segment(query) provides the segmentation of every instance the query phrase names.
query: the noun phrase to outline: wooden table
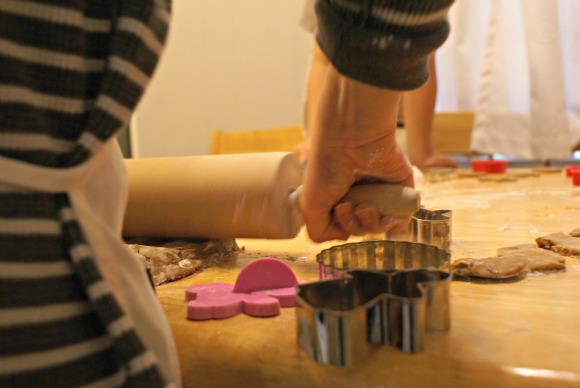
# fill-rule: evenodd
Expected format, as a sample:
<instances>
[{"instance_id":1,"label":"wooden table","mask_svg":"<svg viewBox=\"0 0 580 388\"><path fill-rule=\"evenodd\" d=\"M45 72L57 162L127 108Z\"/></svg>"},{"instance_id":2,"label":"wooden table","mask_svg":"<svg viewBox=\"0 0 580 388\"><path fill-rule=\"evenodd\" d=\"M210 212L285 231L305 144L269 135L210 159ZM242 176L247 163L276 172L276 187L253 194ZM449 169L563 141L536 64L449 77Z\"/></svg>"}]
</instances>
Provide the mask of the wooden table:
<instances>
[{"instance_id":1,"label":"wooden table","mask_svg":"<svg viewBox=\"0 0 580 388\"><path fill-rule=\"evenodd\" d=\"M567 258L567 271L547 274L532 274L516 281L495 282L454 280L451 286L451 331L426 335L426 351L416 354L407 354L385 345L358 366L347 369L318 364L307 357L296 344L296 325L294 309L288 308L275 318L257 318L241 315L229 319L197 322L185 319L184 289L188 284L216 282L234 283L239 270L253 259L264 256L279 258L291 266L300 280L317 280L315 256L321 249L338 243L313 244L302 234L295 239L282 241L238 240L245 251L195 275L157 288L159 298L170 321L177 343L185 387L322 387L475 386L479 387L580 386L580 259ZM535 237L555 232L568 232L580 226L580 188L576 188L561 174L545 174L540 177L521 178L516 182L480 182L473 177L426 184L422 188L424 205L431 210L446 208L453 210L453 231L452 258L493 256L498 247L534 242Z\"/></svg>"}]
</instances>

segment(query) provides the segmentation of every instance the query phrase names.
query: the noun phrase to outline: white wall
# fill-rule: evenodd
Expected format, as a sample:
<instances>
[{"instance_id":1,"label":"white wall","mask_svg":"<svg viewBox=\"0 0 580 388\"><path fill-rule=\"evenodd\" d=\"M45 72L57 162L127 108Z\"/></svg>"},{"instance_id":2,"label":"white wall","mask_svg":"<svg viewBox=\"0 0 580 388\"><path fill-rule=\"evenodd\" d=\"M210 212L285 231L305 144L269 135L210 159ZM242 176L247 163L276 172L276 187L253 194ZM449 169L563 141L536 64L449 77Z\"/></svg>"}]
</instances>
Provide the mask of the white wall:
<instances>
[{"instance_id":1,"label":"white wall","mask_svg":"<svg viewBox=\"0 0 580 388\"><path fill-rule=\"evenodd\" d=\"M277 127L298 124L300 120L304 85L312 41L312 37L298 26L302 5L302 1L292 0L174 0L172 23L166 48L153 80L133 119L131 130L134 157L200 155L209 153L211 132L216 129L231 131Z\"/></svg>"}]
</instances>

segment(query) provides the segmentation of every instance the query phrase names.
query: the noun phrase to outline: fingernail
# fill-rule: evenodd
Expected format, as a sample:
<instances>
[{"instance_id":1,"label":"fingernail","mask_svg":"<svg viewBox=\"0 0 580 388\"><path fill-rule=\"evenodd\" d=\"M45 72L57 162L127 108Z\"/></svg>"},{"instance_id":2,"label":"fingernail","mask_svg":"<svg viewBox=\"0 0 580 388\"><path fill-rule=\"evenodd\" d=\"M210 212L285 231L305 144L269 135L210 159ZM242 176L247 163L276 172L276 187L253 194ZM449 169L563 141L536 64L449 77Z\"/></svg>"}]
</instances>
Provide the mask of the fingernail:
<instances>
[{"instance_id":1,"label":"fingernail","mask_svg":"<svg viewBox=\"0 0 580 388\"><path fill-rule=\"evenodd\" d=\"M395 220L393 218L387 217L383 217L381 220L381 226L384 228L388 228L388 229L392 228L395 224Z\"/></svg>"},{"instance_id":2,"label":"fingernail","mask_svg":"<svg viewBox=\"0 0 580 388\"><path fill-rule=\"evenodd\" d=\"M355 210L355 212L358 218L362 220L370 220L373 215L373 209L369 207L360 207Z\"/></svg>"}]
</instances>

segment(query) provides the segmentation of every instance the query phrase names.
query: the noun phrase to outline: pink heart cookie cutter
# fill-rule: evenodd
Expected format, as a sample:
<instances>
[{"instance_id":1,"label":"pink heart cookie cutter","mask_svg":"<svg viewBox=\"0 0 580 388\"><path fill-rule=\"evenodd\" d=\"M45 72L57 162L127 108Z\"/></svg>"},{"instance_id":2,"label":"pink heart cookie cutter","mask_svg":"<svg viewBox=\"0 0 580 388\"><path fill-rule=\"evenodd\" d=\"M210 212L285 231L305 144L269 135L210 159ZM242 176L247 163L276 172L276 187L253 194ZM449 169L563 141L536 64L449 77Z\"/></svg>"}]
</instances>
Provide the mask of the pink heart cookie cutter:
<instances>
[{"instance_id":1,"label":"pink heart cookie cutter","mask_svg":"<svg viewBox=\"0 0 580 388\"><path fill-rule=\"evenodd\" d=\"M272 258L260 258L246 265L240 272L234 285L225 283L216 283L193 285L188 286L185 291L185 299L187 303L187 319L194 320L223 319L243 313L256 317L272 317L280 314L281 307L295 307L295 286L299 283L291 268L282 261Z\"/></svg>"}]
</instances>

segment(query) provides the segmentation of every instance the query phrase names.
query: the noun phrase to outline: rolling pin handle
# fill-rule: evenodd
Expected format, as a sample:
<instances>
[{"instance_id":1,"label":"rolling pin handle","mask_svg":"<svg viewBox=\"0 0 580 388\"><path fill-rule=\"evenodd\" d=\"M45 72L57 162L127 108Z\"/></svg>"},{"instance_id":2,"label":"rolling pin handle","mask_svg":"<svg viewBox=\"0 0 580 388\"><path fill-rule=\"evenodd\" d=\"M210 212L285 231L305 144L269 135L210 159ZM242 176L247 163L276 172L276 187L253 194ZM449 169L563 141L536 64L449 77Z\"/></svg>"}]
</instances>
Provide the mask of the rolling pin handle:
<instances>
[{"instance_id":1,"label":"rolling pin handle","mask_svg":"<svg viewBox=\"0 0 580 388\"><path fill-rule=\"evenodd\" d=\"M381 216L394 216L405 217L415 214L420 208L420 194L412 188L394 184L379 183L375 184L362 184L353 186L349 191L338 203L351 201L356 205L363 203L369 203L375 206ZM303 225L304 221L299 207L298 200L303 187L299 186L297 189L289 193L289 205L291 208L291 221L294 229L297 225Z\"/></svg>"}]
</instances>

